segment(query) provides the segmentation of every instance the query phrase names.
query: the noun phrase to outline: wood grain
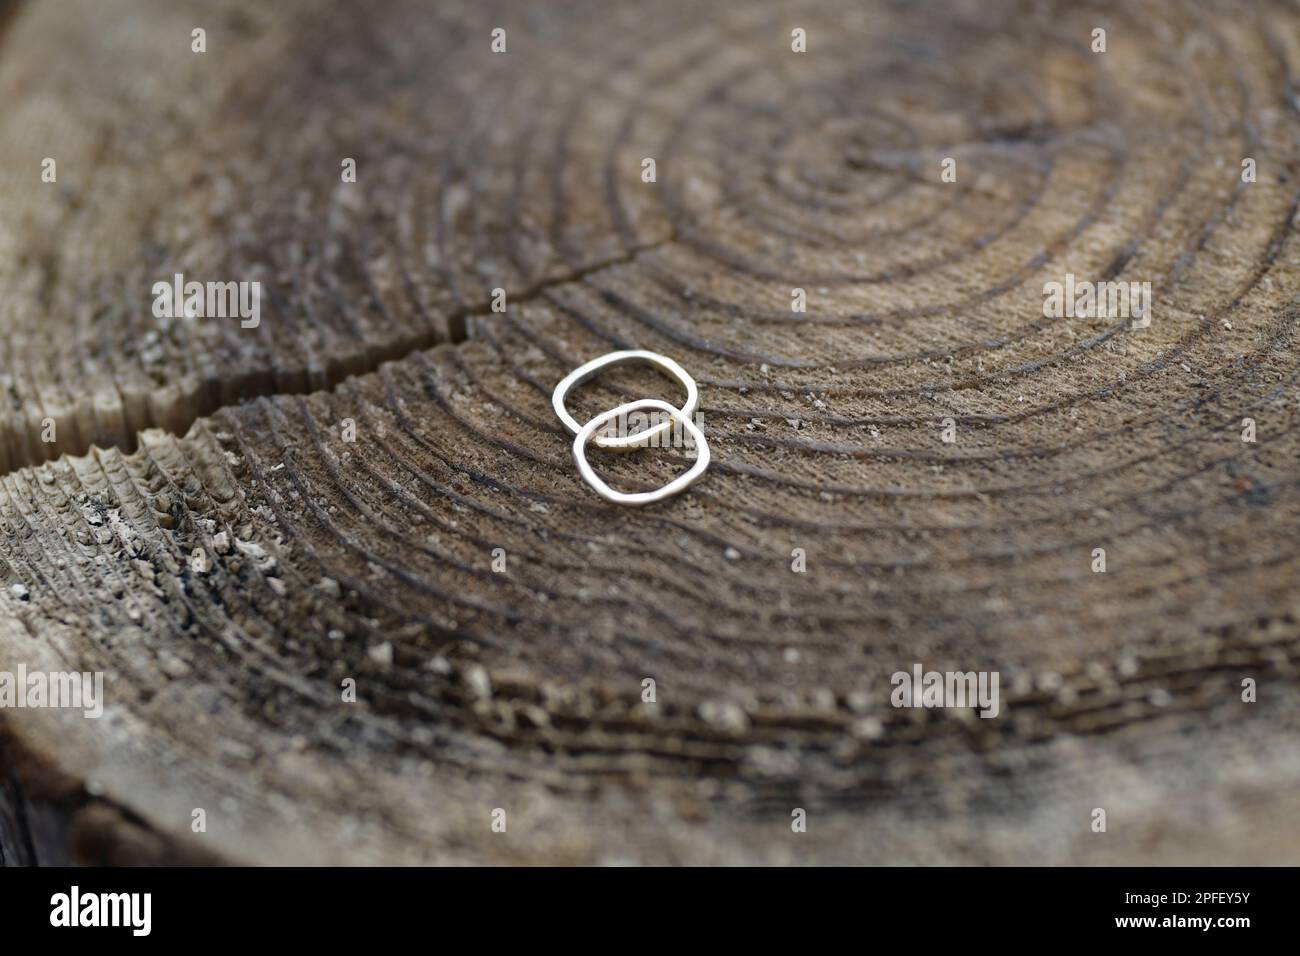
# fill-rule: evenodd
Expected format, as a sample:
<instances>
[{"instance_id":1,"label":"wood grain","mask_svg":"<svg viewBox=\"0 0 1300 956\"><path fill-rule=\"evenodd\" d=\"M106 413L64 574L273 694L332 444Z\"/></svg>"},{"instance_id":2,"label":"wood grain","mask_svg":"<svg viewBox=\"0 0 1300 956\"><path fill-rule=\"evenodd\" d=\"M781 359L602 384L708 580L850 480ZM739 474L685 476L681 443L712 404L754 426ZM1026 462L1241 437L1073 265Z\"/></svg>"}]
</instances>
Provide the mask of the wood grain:
<instances>
[{"instance_id":1,"label":"wood grain","mask_svg":"<svg viewBox=\"0 0 1300 956\"><path fill-rule=\"evenodd\" d=\"M0 853L17 862L774 863L1293 863L1297 849L1300 452L1296 335L1300 19L1287 4L767 3L564 4L228 5L203 13L141 2L123 19L93 4L21 6L0 45L0 257L0 448L0 668L105 670L105 717L53 710L3 710ZM549 392L569 369L605 351L636 346L668 353L695 375L715 464L687 495L636 512L605 505L578 480ZM154 320L148 287L178 270L195 279L263 281L263 322ZM1000 672L1001 715L892 708L890 675L919 663L931 669ZM1152 283L1154 321L1043 318L1043 284L1065 276ZM575 393L579 420L633 396L676 397L653 372L622 368ZM598 458L621 488L668 479L684 460L667 450ZM191 54L188 31L207 22L209 53ZM45 155L59 158L58 186L39 181ZM508 30L508 53L489 52L494 26ZM340 183L342 158L357 159L358 183ZM40 442L40 421L53 415L60 441ZM808 30L808 53L790 52L793 27ZM1108 833L1089 830L1094 807L1108 810ZM808 832L791 833L791 809L808 811ZM1107 29L1107 53L1088 49L1095 26ZM1259 682L1258 703L1241 702L1244 677ZM943 158L957 159L957 183L940 181ZM190 832L192 809L206 809L207 833Z\"/></svg>"}]
</instances>

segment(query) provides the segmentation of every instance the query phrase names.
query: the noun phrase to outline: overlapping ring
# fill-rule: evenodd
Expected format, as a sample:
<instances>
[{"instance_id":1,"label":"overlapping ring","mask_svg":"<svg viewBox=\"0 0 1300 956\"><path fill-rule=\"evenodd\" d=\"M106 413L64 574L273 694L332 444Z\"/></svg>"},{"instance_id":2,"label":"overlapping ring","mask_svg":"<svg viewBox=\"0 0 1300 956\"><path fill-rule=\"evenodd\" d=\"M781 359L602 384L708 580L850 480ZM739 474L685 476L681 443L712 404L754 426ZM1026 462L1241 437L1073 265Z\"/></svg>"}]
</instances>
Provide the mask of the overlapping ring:
<instances>
[{"instance_id":1,"label":"overlapping ring","mask_svg":"<svg viewBox=\"0 0 1300 956\"><path fill-rule=\"evenodd\" d=\"M693 419L699 400L697 385L692 377L676 362L664 355L646 350L625 350L608 353L579 366L557 384L552 397L553 408L563 424L574 435L573 454L580 476L606 501L633 506L649 504L677 494L689 487L708 467L711 458L707 440ZM592 441L600 448L615 451L629 451L643 448L672 427L674 422L680 423L695 444L697 457L690 469L654 491L626 493L616 491L595 473L586 457L586 445ZM608 367L641 361L659 369L680 382L686 390L686 400L680 409L666 402L655 399L642 399L627 403L601 413L582 426L566 411L565 402L572 388L594 377ZM668 413L668 418L631 435L593 437L594 433L613 419L642 409L654 409Z\"/></svg>"}]
</instances>

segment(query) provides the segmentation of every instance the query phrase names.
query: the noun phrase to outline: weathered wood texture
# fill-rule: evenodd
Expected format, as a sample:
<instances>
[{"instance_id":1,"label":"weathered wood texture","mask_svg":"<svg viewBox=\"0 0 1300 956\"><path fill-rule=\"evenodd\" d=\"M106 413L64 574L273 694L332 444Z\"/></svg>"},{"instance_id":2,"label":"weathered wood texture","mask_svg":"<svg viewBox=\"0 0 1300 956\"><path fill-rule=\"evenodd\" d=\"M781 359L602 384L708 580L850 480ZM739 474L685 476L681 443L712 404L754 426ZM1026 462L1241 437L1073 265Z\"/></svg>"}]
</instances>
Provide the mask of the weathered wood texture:
<instances>
[{"instance_id":1,"label":"weathered wood texture","mask_svg":"<svg viewBox=\"0 0 1300 956\"><path fill-rule=\"evenodd\" d=\"M4 710L0 845L8 860L323 862L1295 862L1300 845L1298 242L1300 14L1284 3L493 4L430 4L34 4L19 8L0 40L0 457L0 668L105 670L107 705L100 721L61 710ZM605 506L578 480L549 391L576 364L616 347L654 347L696 375L715 466L690 493L639 512ZM171 276L266 283L261 325L153 318L149 288ZM1000 671L1002 715L893 709L890 674L912 668ZM1065 277L1152 282L1152 327L1133 331L1124 319L1044 319L1043 285ZM632 395L674 396L654 374L624 369L584 388L575 399L589 414ZM669 476L683 460L663 450L599 462L627 487ZM58 159L58 185L39 181L44 156ZM208 53L189 52L193 27L207 28ZM510 292L505 315L487 308L495 286ZM793 807L809 811L808 833L791 833ZM807 29L808 53L790 52L792 28ZM342 158L357 159L358 182L340 183ZM791 313L791 288L807 289L808 312ZM495 26L507 29L508 53L489 52ZM1241 702L1242 678L1258 680L1258 703ZM1108 810L1108 833L1090 832L1094 807ZM57 419L57 445L40 442L44 418ZM957 183L940 181L942 158L957 159ZM656 158L658 182L641 182L642 158ZM207 833L190 832L192 809L206 809Z\"/></svg>"}]
</instances>

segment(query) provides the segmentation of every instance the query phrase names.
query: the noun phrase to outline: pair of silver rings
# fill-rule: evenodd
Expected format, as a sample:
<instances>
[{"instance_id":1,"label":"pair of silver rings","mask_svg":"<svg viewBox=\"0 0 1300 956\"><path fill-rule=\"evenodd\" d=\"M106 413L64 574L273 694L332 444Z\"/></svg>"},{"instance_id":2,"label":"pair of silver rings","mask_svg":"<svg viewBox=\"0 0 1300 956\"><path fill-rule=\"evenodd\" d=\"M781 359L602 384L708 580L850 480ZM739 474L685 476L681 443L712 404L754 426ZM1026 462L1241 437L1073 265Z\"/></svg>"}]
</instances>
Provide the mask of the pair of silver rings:
<instances>
[{"instance_id":1,"label":"pair of silver rings","mask_svg":"<svg viewBox=\"0 0 1300 956\"><path fill-rule=\"evenodd\" d=\"M613 503L636 506L648 504L676 495L691 485L708 468L710 453L705 436L693 420L699 402L698 389L694 380L678 363L664 355L646 350L623 350L609 353L587 362L571 372L557 384L552 397L553 408L563 424L575 437L572 448L575 463L581 476L602 498ZM589 441L606 450L624 452L643 448L674 427L674 423L680 424L693 441L697 456L691 469L654 491L630 493L616 491L597 475L587 459L586 448ZM596 376L607 368L630 363L643 363L653 366L681 383L686 391L686 400L681 409L659 399L639 399L600 413L581 427L565 407L567 396L572 389ZM645 410L656 410L670 417L632 434L592 436L614 419Z\"/></svg>"}]
</instances>

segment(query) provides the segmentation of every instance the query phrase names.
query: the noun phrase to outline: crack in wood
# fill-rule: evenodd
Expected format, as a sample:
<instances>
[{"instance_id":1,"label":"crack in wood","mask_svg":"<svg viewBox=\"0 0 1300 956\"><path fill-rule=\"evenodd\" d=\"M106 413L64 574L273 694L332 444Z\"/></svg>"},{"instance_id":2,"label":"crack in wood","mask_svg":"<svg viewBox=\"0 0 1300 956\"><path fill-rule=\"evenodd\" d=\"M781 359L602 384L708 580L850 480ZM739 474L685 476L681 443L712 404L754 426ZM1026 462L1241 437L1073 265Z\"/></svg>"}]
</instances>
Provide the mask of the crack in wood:
<instances>
[{"instance_id":1,"label":"crack in wood","mask_svg":"<svg viewBox=\"0 0 1300 956\"><path fill-rule=\"evenodd\" d=\"M195 401L178 423L150 422L145 429L159 429L178 436L184 435L198 419L208 417L223 409L254 399L279 395L303 395L334 391L345 381L373 373L385 364L404 361L414 354L439 345L458 346L471 341L470 320L491 320L496 314L489 305L475 304L451 310L444 315L449 333L444 337L431 332L399 343L398 349L383 352L361 368L336 374L327 371L325 387L298 389L259 388L259 383L270 383L274 380L257 372L244 375L251 387L239 389L234 401L203 402L203 396L213 394L212 390L199 390ZM633 262L641 255L674 243L676 236L671 230L667 236L588 265L575 267L563 274L542 278L515 291L506 290L507 307L528 303L556 289L582 282L592 275ZM104 446L94 442L77 442L61 449L54 458L39 460L34 459L11 462L11 467L0 470L0 478L26 468L69 456L86 454L94 447L116 447L131 453L139 446L140 429ZM39 427L36 432L27 436L30 442L39 436Z\"/></svg>"}]
</instances>

